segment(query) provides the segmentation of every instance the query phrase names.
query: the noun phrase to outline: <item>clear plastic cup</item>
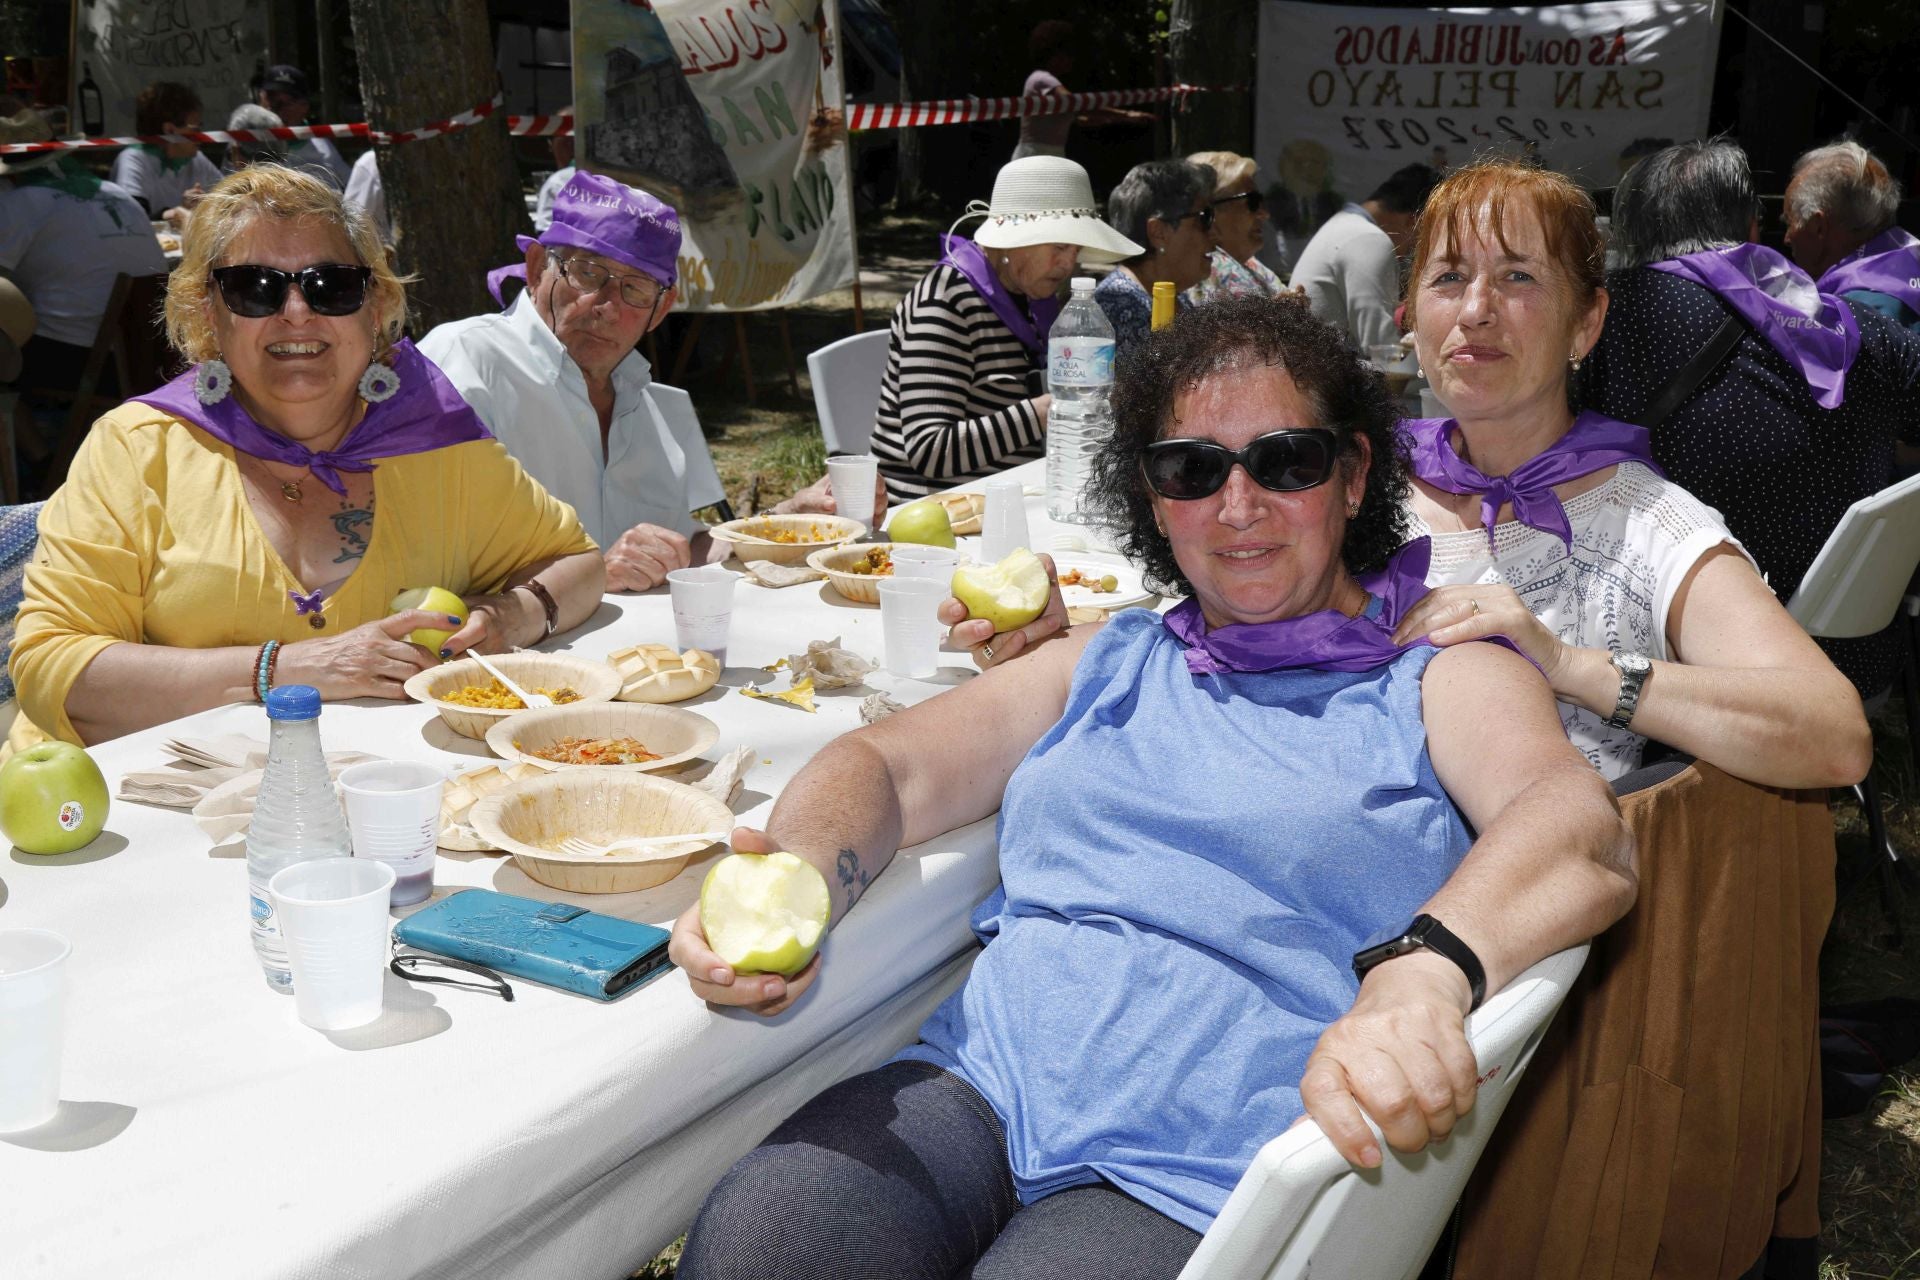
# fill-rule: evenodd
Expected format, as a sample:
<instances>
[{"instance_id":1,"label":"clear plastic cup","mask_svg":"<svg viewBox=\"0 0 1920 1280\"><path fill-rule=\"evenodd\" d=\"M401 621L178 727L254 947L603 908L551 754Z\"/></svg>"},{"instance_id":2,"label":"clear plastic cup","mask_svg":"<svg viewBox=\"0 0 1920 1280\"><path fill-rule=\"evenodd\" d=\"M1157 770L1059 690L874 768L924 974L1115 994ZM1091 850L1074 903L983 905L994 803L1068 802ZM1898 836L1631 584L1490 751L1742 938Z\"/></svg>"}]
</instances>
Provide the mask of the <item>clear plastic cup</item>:
<instances>
[{"instance_id":1,"label":"clear plastic cup","mask_svg":"<svg viewBox=\"0 0 1920 1280\"><path fill-rule=\"evenodd\" d=\"M989 480L984 484L985 502L981 534L981 560L986 563L996 563L1018 548L1031 546L1023 487L1018 479L1001 477Z\"/></svg>"},{"instance_id":2,"label":"clear plastic cup","mask_svg":"<svg viewBox=\"0 0 1920 1280\"><path fill-rule=\"evenodd\" d=\"M882 581L878 587L883 629L886 667L891 673L908 678L928 678L937 672L941 627L937 615L938 605L950 595L950 585L947 579L896 576Z\"/></svg>"},{"instance_id":3,"label":"clear plastic cup","mask_svg":"<svg viewBox=\"0 0 1920 1280\"><path fill-rule=\"evenodd\" d=\"M826 464L830 489L837 515L867 523L873 519L874 496L877 483L877 459L869 454L830 457Z\"/></svg>"},{"instance_id":4,"label":"clear plastic cup","mask_svg":"<svg viewBox=\"0 0 1920 1280\"><path fill-rule=\"evenodd\" d=\"M958 549L915 544L895 544L889 553L895 578L934 578L946 583L962 559Z\"/></svg>"},{"instance_id":5,"label":"clear plastic cup","mask_svg":"<svg viewBox=\"0 0 1920 1280\"><path fill-rule=\"evenodd\" d=\"M389 947L389 898L397 876L391 864L357 857L310 860L287 867L272 877L268 887L280 923L292 970L296 1010L302 1023L322 1031L343 1030L373 1021L382 1014L384 977Z\"/></svg>"},{"instance_id":6,"label":"clear plastic cup","mask_svg":"<svg viewBox=\"0 0 1920 1280\"><path fill-rule=\"evenodd\" d=\"M44 929L0 929L0 1134L34 1128L53 1119L59 1107L59 1087L67 987L66 968L72 945L62 936Z\"/></svg>"},{"instance_id":7,"label":"clear plastic cup","mask_svg":"<svg viewBox=\"0 0 1920 1280\"><path fill-rule=\"evenodd\" d=\"M668 576L678 649L693 648L710 652L725 667L735 585L739 576L719 565L672 570Z\"/></svg>"},{"instance_id":8,"label":"clear plastic cup","mask_svg":"<svg viewBox=\"0 0 1920 1280\"><path fill-rule=\"evenodd\" d=\"M390 897L390 906L409 905L426 899L432 892L445 775L433 766L415 762L383 760L353 765L339 776L354 856L389 863L397 877Z\"/></svg>"}]
</instances>

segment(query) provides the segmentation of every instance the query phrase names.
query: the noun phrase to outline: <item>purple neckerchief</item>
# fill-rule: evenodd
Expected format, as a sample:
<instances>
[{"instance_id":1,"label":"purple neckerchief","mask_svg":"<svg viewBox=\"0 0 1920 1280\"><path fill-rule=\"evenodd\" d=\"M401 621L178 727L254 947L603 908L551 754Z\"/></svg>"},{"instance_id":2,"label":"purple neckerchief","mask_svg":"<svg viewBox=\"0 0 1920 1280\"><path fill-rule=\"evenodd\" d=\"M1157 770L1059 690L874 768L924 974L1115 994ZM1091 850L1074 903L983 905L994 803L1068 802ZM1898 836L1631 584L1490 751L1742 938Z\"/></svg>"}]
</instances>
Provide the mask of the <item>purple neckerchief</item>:
<instances>
[{"instance_id":1,"label":"purple neckerchief","mask_svg":"<svg viewBox=\"0 0 1920 1280\"><path fill-rule=\"evenodd\" d=\"M1652 459L1648 430L1592 412L1582 412L1557 442L1502 477L1489 477L1458 455L1451 437L1457 422L1453 419L1409 419L1400 424L1409 444L1415 476L1450 493L1482 495L1482 518L1491 546L1500 506L1511 503L1516 520L1526 525L1557 536L1571 549L1572 531L1564 507L1552 487L1624 461L1637 462L1663 475Z\"/></svg>"},{"instance_id":2,"label":"purple neckerchief","mask_svg":"<svg viewBox=\"0 0 1920 1280\"><path fill-rule=\"evenodd\" d=\"M503 296L504 281L508 279L518 279L525 285L527 281L527 267L524 260L493 269L486 275L486 286L496 302L504 308L505 304Z\"/></svg>"},{"instance_id":3,"label":"purple neckerchief","mask_svg":"<svg viewBox=\"0 0 1920 1280\"><path fill-rule=\"evenodd\" d=\"M1372 670L1417 647L1431 643L1424 636L1402 645L1393 641L1394 628L1410 608L1430 591L1425 581L1431 558L1431 540L1424 537L1408 542L1391 556L1384 569L1358 577L1358 584L1383 602L1377 616L1349 616L1336 609L1271 622L1230 624L1209 630L1197 600L1191 597L1164 614L1164 625L1185 647L1184 659L1191 674L1204 676L1230 672L1262 672L1293 668L1356 672Z\"/></svg>"},{"instance_id":4,"label":"purple neckerchief","mask_svg":"<svg viewBox=\"0 0 1920 1280\"><path fill-rule=\"evenodd\" d=\"M1861 248L1841 259L1823 274L1817 285L1822 293L1840 295L1856 291L1872 291L1895 298L1916 314L1920 314L1920 239L1895 226L1867 241Z\"/></svg>"},{"instance_id":5,"label":"purple neckerchief","mask_svg":"<svg viewBox=\"0 0 1920 1280\"><path fill-rule=\"evenodd\" d=\"M1647 264L1707 288L1728 305L1805 378L1821 408L1832 409L1843 403L1845 378L1860 345L1859 329L1849 307L1823 292L1810 277L1776 251L1763 245L1745 243Z\"/></svg>"},{"instance_id":6,"label":"purple neckerchief","mask_svg":"<svg viewBox=\"0 0 1920 1280\"><path fill-rule=\"evenodd\" d=\"M242 453L308 469L330 489L344 496L346 487L338 472L368 472L376 459L422 452L460 443L490 439L492 435L442 372L404 338L393 346L389 362L399 381L399 389L387 400L368 404L364 417L335 449L317 453L256 423L232 393L214 405L203 405L194 392L195 371L191 369L153 392L133 398L194 424Z\"/></svg>"},{"instance_id":7,"label":"purple neckerchief","mask_svg":"<svg viewBox=\"0 0 1920 1280\"><path fill-rule=\"evenodd\" d=\"M1025 308L1000 282L979 246L966 237L943 235L941 263L957 269L977 290L1000 319L1029 352L1044 355L1047 334L1062 307L1057 297L1030 299Z\"/></svg>"}]
</instances>

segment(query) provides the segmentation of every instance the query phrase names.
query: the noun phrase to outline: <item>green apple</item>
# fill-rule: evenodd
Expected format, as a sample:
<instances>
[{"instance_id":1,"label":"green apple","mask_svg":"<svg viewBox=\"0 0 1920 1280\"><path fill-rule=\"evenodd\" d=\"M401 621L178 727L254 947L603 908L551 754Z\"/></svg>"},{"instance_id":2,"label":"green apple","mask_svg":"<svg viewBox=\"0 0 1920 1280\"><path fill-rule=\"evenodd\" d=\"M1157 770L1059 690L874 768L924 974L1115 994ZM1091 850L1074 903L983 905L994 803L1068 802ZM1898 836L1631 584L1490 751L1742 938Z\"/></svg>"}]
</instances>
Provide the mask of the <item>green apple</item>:
<instances>
[{"instance_id":1,"label":"green apple","mask_svg":"<svg viewBox=\"0 0 1920 1280\"><path fill-rule=\"evenodd\" d=\"M806 967L817 950L830 918L830 903L825 879L814 866L788 852L764 854L734 853L720 860L707 874L699 897L702 926L712 950L739 974L776 973L790 977Z\"/></svg>"},{"instance_id":2,"label":"green apple","mask_svg":"<svg viewBox=\"0 0 1920 1280\"><path fill-rule=\"evenodd\" d=\"M955 570L951 586L954 595L968 608L970 617L987 620L997 633L1013 630L1032 622L1044 612L1049 598L1051 583L1044 564L1027 548L1018 548L993 565L964 564Z\"/></svg>"},{"instance_id":3,"label":"green apple","mask_svg":"<svg viewBox=\"0 0 1920 1280\"><path fill-rule=\"evenodd\" d=\"M463 626L468 614L467 606L459 596L443 587L413 587L398 594L390 604L390 615L410 609L418 609L459 618ZM437 654L453 631L425 628L419 628L409 634L408 640Z\"/></svg>"},{"instance_id":4,"label":"green apple","mask_svg":"<svg viewBox=\"0 0 1920 1280\"><path fill-rule=\"evenodd\" d=\"M75 851L92 842L104 828L109 808L109 791L101 770L85 750L65 741L47 741L23 750L0 766L0 832L26 854L55 855Z\"/></svg>"},{"instance_id":5,"label":"green apple","mask_svg":"<svg viewBox=\"0 0 1920 1280\"><path fill-rule=\"evenodd\" d=\"M948 511L938 502L928 498L904 505L894 513L887 527L887 537L891 542L920 544L952 548L957 546Z\"/></svg>"}]
</instances>

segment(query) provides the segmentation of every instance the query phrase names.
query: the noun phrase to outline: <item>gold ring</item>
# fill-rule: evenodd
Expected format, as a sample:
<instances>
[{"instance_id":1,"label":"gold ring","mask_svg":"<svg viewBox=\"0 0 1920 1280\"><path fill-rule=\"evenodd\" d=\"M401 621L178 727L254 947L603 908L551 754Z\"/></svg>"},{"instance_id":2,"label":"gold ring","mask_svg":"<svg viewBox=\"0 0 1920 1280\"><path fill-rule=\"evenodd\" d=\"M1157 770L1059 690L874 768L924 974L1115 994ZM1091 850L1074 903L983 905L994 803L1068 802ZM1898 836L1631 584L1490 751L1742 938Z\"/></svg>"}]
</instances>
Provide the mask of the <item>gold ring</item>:
<instances>
[{"instance_id":1,"label":"gold ring","mask_svg":"<svg viewBox=\"0 0 1920 1280\"><path fill-rule=\"evenodd\" d=\"M1475 616L1479 615L1481 611L1480 605L1477 599L1470 600L1471 614Z\"/></svg>"}]
</instances>

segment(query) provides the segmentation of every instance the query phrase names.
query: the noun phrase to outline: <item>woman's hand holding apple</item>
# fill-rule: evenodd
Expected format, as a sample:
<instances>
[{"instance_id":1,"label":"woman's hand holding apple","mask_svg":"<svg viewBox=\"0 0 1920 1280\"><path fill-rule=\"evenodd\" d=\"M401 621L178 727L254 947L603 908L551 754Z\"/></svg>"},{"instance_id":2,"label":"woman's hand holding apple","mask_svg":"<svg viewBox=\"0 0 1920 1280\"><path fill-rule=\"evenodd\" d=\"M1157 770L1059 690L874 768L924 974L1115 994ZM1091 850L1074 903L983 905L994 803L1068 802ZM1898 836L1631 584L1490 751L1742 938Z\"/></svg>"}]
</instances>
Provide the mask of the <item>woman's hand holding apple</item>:
<instances>
[{"instance_id":1,"label":"woman's hand holding apple","mask_svg":"<svg viewBox=\"0 0 1920 1280\"><path fill-rule=\"evenodd\" d=\"M693 994L714 1005L742 1007L761 1016L772 1016L784 1011L812 984L820 969L821 957L817 952L807 966L789 979L776 973L738 974L712 949L702 927L700 903L696 901L674 922L669 947L669 958L687 975ZM732 833L731 844L737 852L768 853L775 847L763 831L740 826Z\"/></svg>"},{"instance_id":2,"label":"woman's hand holding apple","mask_svg":"<svg viewBox=\"0 0 1920 1280\"><path fill-rule=\"evenodd\" d=\"M357 697L404 699L404 682L411 676L438 663L440 657L405 639L415 629L443 628L460 620L445 614L416 610L405 610L334 636L286 644L280 649L275 674L275 685L307 684L317 689L326 701Z\"/></svg>"},{"instance_id":3,"label":"woman's hand holding apple","mask_svg":"<svg viewBox=\"0 0 1920 1280\"><path fill-rule=\"evenodd\" d=\"M489 654L509 652L517 645L531 645L546 637L545 610L532 592L510 588L506 593L497 595L475 595L463 598L469 612L466 621L446 639L438 657L447 658L474 651Z\"/></svg>"},{"instance_id":4,"label":"woman's hand holding apple","mask_svg":"<svg viewBox=\"0 0 1920 1280\"><path fill-rule=\"evenodd\" d=\"M949 626L948 641L951 646L971 650L975 661L984 670L1021 654L1052 635L1064 633L1070 625L1054 562L1049 555L1041 554L1037 557L1044 566L1050 584L1045 608L1038 618L1004 631L997 630L993 622L974 615L968 604L957 597L948 597L938 608L938 619Z\"/></svg>"}]
</instances>

